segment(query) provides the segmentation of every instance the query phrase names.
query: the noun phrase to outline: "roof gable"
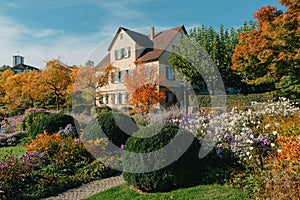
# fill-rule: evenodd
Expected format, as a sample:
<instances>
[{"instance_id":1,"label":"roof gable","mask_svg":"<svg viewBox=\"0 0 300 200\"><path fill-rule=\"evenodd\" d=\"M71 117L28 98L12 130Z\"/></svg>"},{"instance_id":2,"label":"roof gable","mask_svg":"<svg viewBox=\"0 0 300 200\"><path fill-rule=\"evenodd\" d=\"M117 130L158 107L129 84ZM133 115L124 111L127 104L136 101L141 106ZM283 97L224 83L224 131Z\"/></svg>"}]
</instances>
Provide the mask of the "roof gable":
<instances>
[{"instance_id":1,"label":"roof gable","mask_svg":"<svg viewBox=\"0 0 300 200\"><path fill-rule=\"evenodd\" d=\"M182 26L175 27L170 29L155 33L153 40L154 41L150 40L150 35L146 35L132 31L123 27L119 28L108 49L110 51L120 32L123 30L137 43L137 49L144 49L137 59L139 59L143 62L151 61L154 60L159 59L161 55L162 55L172 42L180 31L182 31L186 36L187 32L184 26L185 25L180 25ZM109 64L110 64L110 53L108 53L97 66L98 67L103 67Z\"/></svg>"},{"instance_id":2,"label":"roof gable","mask_svg":"<svg viewBox=\"0 0 300 200\"><path fill-rule=\"evenodd\" d=\"M122 30L129 35L129 37L137 43L137 45L144 47L153 47L153 43L148 36L131 30L127 29L123 27L120 27L114 37L108 48L108 50L109 52L117 39L119 34Z\"/></svg>"}]
</instances>

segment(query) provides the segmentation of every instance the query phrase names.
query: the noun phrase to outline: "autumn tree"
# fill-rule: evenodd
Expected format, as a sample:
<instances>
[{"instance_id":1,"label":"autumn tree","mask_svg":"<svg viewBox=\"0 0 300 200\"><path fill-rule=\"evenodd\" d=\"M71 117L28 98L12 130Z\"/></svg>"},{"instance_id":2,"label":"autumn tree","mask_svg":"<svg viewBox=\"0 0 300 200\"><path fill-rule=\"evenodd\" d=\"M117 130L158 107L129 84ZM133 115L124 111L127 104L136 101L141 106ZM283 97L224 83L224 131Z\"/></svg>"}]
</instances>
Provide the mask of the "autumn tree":
<instances>
[{"instance_id":1,"label":"autumn tree","mask_svg":"<svg viewBox=\"0 0 300 200\"><path fill-rule=\"evenodd\" d=\"M275 6L267 6L260 9L253 15L257 19L258 29L247 32L240 33L239 38L239 43L235 49L232 59L232 69L237 71L242 76L245 83L259 87L265 86L264 91L274 90L276 88L279 95L283 95L295 99L300 99L300 70L299 66L300 62L300 30L299 26L300 22L300 1L294 0L280 0L279 2L287 8L286 11L277 10Z\"/></svg>"},{"instance_id":2,"label":"autumn tree","mask_svg":"<svg viewBox=\"0 0 300 200\"><path fill-rule=\"evenodd\" d=\"M13 107L22 107L24 108L33 107L35 102L39 102L44 101L47 96L45 96L45 89L42 83L41 76L41 74L37 71L29 71L26 73L15 74L7 78L7 80L5 84L6 93L4 98L6 103L7 104Z\"/></svg>"},{"instance_id":3,"label":"autumn tree","mask_svg":"<svg viewBox=\"0 0 300 200\"><path fill-rule=\"evenodd\" d=\"M139 60L137 66L134 70L132 70L130 74L125 75L125 84L127 91L129 95L129 102L133 104L135 109L140 112L148 112L152 106L158 104L161 100L165 99L165 95L163 91L159 91L159 86L162 80L160 78L158 69L154 66L149 66L143 65Z\"/></svg>"},{"instance_id":4,"label":"autumn tree","mask_svg":"<svg viewBox=\"0 0 300 200\"><path fill-rule=\"evenodd\" d=\"M10 68L4 71L0 72L0 101L2 104L5 103L5 97L7 90L5 86L5 82L6 83L8 78L14 75L15 74Z\"/></svg>"},{"instance_id":5,"label":"autumn tree","mask_svg":"<svg viewBox=\"0 0 300 200\"><path fill-rule=\"evenodd\" d=\"M112 78L113 73L114 71L118 71L118 68L113 66L114 65L110 64L104 67L100 68L90 65L94 63L88 62L86 66L85 67L81 66L78 69L74 86L73 91L73 101L79 100L79 97L86 100L84 104L91 104L87 102L92 101L91 106L96 106L96 102L99 97L100 99L102 95L101 92L101 88L109 84L109 82Z\"/></svg>"},{"instance_id":6,"label":"autumn tree","mask_svg":"<svg viewBox=\"0 0 300 200\"><path fill-rule=\"evenodd\" d=\"M72 84L71 81L72 66L68 66L68 65L63 63L58 59L53 59L55 60L51 60L46 63L46 68L42 70L42 77L43 83L47 89L47 91L49 95L53 95L55 98L56 106L57 110L59 110L61 105L61 101L66 99L68 95L68 90L67 90L70 84Z\"/></svg>"}]
</instances>

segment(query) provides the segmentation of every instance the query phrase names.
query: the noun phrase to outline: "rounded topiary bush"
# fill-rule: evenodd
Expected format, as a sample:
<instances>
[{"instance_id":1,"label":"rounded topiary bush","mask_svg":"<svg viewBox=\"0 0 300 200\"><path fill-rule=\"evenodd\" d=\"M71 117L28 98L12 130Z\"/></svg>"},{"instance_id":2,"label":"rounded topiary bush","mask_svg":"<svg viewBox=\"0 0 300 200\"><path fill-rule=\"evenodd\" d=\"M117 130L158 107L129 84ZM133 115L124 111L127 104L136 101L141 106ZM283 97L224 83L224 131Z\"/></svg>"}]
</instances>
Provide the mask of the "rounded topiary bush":
<instances>
[{"instance_id":1,"label":"rounded topiary bush","mask_svg":"<svg viewBox=\"0 0 300 200\"><path fill-rule=\"evenodd\" d=\"M95 118L89 122L89 124L85 127L84 132L82 138L85 140L95 140L106 137L108 138L110 142L111 142L118 147L121 147L122 143L124 145L129 137L136 131L139 129L132 118L122 113L105 112L100 114L99 114L97 118Z\"/></svg>"},{"instance_id":2,"label":"rounded topiary bush","mask_svg":"<svg viewBox=\"0 0 300 200\"><path fill-rule=\"evenodd\" d=\"M76 128L76 126L75 126L77 123L75 119L71 116L63 114L57 113L51 114L53 113L45 115L44 115L38 119L34 120L29 131L29 135L33 137L34 139L37 134L40 134L45 132L45 131L49 134L56 133L60 130L63 129L69 124ZM76 132L77 133L78 133L77 129Z\"/></svg>"},{"instance_id":3,"label":"rounded topiary bush","mask_svg":"<svg viewBox=\"0 0 300 200\"><path fill-rule=\"evenodd\" d=\"M29 114L23 119L22 124L22 129L27 131L29 131L33 122L38 119L44 116L45 115L49 114L49 112L41 111L36 111L38 112L33 112Z\"/></svg>"},{"instance_id":4,"label":"rounded topiary bush","mask_svg":"<svg viewBox=\"0 0 300 200\"><path fill-rule=\"evenodd\" d=\"M201 146L198 140L190 133L184 130L178 128L178 126L170 123L167 124L153 124L140 128L140 130L133 135L137 137L132 137L127 140L125 150L123 153L122 158L124 170L123 175L124 179L131 185L143 191L150 192L167 191L191 184L196 181L202 171L201 160L197 157ZM146 153L155 152L155 154L147 156L140 154L139 155L130 153L130 152L139 153ZM170 144L174 147L167 150L167 149Z\"/></svg>"}]
</instances>

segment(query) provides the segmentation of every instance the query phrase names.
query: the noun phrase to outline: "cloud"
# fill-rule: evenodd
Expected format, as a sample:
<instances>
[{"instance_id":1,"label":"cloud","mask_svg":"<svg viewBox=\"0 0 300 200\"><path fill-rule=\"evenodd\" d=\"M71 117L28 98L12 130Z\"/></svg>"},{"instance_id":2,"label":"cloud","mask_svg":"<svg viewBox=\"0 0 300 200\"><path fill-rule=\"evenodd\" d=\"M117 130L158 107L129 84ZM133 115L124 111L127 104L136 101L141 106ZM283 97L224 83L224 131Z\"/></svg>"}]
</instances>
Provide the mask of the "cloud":
<instances>
[{"instance_id":1,"label":"cloud","mask_svg":"<svg viewBox=\"0 0 300 200\"><path fill-rule=\"evenodd\" d=\"M6 5L7 7L12 8L17 8L19 6L17 4L12 2L8 2Z\"/></svg>"},{"instance_id":2,"label":"cloud","mask_svg":"<svg viewBox=\"0 0 300 200\"><path fill-rule=\"evenodd\" d=\"M12 56L19 51L21 55L25 56L25 63L31 65L43 68L47 60L60 57L62 61L71 65L75 64L78 65L83 63L87 60L92 60L96 63L100 61L103 55L107 54L107 46L104 45L104 39L113 37L119 26L124 26L128 28L135 28L147 25L152 26L151 20L147 18L143 12L136 7L150 1L151 0L123 0L112 2L108 1L88 0L85 1L81 0L68 1L64 0L54 0L48 3L45 11L49 13L49 10L61 8L67 9L75 5L85 5L87 4L95 6L104 11L103 15L94 26L98 26L98 31L91 33L83 33L80 35L66 32L65 30L59 30L48 27L38 29L7 17L0 14L0 66L5 64L12 65Z\"/></svg>"},{"instance_id":3,"label":"cloud","mask_svg":"<svg viewBox=\"0 0 300 200\"><path fill-rule=\"evenodd\" d=\"M12 65L12 55L16 54L19 51L21 55L25 56L25 64L36 66L40 68L44 67L47 60L58 58L70 65L77 65L81 64L93 48L102 40L98 33L85 35L70 35L61 30L47 29L35 29L29 28L9 18L0 15L0 42L1 46L0 51L0 66L5 64Z\"/></svg>"}]
</instances>

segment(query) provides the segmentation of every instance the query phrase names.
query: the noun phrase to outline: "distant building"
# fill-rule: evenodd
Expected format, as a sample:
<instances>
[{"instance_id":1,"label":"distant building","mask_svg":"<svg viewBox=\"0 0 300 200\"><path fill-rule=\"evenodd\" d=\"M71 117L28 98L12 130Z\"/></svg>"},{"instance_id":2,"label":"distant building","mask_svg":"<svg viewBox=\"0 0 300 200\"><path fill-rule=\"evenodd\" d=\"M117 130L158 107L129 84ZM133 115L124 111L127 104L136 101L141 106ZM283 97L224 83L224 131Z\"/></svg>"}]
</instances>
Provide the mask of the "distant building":
<instances>
[{"instance_id":1,"label":"distant building","mask_svg":"<svg viewBox=\"0 0 300 200\"><path fill-rule=\"evenodd\" d=\"M38 68L24 64L24 57L19 55L14 55L13 58L13 66L12 68L13 70L16 74L21 73L22 73L27 70L39 70Z\"/></svg>"}]
</instances>

